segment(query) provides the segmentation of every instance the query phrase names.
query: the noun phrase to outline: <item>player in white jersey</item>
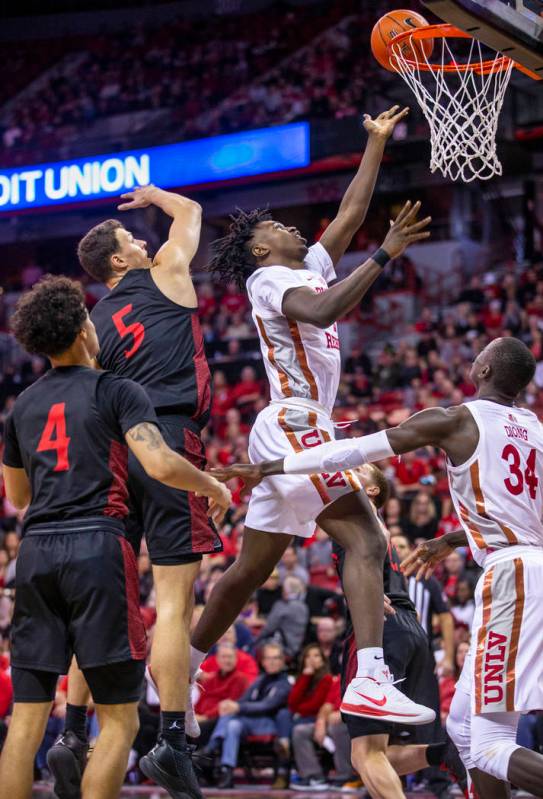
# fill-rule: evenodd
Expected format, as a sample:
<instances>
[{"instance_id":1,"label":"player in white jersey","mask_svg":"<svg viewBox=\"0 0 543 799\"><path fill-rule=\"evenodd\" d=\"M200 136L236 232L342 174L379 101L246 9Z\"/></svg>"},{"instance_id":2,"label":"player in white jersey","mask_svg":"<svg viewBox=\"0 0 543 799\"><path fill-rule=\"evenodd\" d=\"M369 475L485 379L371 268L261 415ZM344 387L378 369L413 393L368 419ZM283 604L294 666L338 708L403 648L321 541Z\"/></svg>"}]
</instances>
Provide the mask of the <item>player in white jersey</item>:
<instances>
[{"instance_id":1,"label":"player in white jersey","mask_svg":"<svg viewBox=\"0 0 543 799\"><path fill-rule=\"evenodd\" d=\"M369 140L361 165L343 200L338 213L317 244L309 249L298 231L272 219L268 212L239 213L233 220L228 235L215 244L211 270L223 281L236 280L240 286L246 281L271 388L272 402L258 417L250 434L249 453L251 460L284 456L335 437L331 417L340 375L340 356L336 321L357 306L389 258L398 256L411 243L428 237L429 218L416 222L419 205L407 203L391 226L381 248L346 279L329 288L327 283L335 278L334 267L363 221L374 187L385 143L397 122L406 114L394 108L374 120L365 117ZM311 537L316 523L345 549L344 589L353 621L358 654L360 690L352 704L353 712L416 724L433 720L435 713L406 699L385 676L381 686L374 677L387 674L382 654L383 602L383 563L387 544L355 475L335 469L329 474L266 480L251 496L240 556L218 583L192 636L193 671L222 633L231 625L254 590L266 580L294 536Z\"/></svg>"},{"instance_id":2,"label":"player in white jersey","mask_svg":"<svg viewBox=\"0 0 543 799\"><path fill-rule=\"evenodd\" d=\"M469 544L475 559L484 570L477 587L471 651L451 707L447 728L474 780L480 799L499 799L508 796L508 781L538 796L543 796L543 756L515 743L519 714L543 709L543 519L543 429L535 413L515 406L519 395L533 378L536 360L526 346L515 338L499 338L490 343L474 361L470 375L479 392L475 401L446 409L434 408L419 412L397 427L365 437L332 442L273 463L226 469L219 477L241 476L250 484L270 475L330 471L390 457L429 445L439 447L447 454L450 491L464 530L421 545L406 561L408 571L418 570L423 577L456 546Z\"/></svg>"}]
</instances>

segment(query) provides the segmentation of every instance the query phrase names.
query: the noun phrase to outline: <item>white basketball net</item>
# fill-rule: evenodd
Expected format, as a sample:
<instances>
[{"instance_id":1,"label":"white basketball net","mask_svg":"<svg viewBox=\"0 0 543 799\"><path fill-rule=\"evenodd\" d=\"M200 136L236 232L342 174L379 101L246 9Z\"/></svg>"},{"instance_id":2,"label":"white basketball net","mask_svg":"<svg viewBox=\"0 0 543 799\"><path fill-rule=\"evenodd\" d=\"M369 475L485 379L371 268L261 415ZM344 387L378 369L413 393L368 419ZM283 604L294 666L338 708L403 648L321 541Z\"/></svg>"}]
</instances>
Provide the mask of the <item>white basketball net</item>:
<instances>
[{"instance_id":1,"label":"white basketball net","mask_svg":"<svg viewBox=\"0 0 543 799\"><path fill-rule=\"evenodd\" d=\"M504 69L499 69L499 62L504 57L497 52L493 63L497 68L483 75L472 69L460 69L445 37L434 40L436 49L441 45L441 68L427 71L422 66L431 67L419 41L410 36L390 48L390 58L391 64L413 91L430 127L431 135L431 172L438 170L445 176L453 180L461 179L468 182L478 179L486 180L502 173L502 166L496 153L496 137L498 120L514 63L510 59ZM480 65L485 62L479 41L472 39L469 54L464 63ZM413 57L415 51L426 61L418 64ZM450 65L457 67L449 71L443 68Z\"/></svg>"}]
</instances>

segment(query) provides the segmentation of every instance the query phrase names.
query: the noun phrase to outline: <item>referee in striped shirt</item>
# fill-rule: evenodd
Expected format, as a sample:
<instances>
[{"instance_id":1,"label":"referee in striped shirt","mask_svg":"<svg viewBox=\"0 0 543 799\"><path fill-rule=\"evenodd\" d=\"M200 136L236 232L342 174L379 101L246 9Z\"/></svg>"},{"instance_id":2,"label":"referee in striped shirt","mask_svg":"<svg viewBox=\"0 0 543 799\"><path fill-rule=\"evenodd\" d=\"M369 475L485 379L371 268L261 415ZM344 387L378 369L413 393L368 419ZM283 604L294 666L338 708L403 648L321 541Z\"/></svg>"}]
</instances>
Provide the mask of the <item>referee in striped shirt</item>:
<instances>
[{"instance_id":1,"label":"referee in striped shirt","mask_svg":"<svg viewBox=\"0 0 543 799\"><path fill-rule=\"evenodd\" d=\"M454 655L455 651L454 638L454 621L443 593L442 587L435 577L417 581L415 575L407 578L409 596L415 606L420 622L428 637L430 644L432 639L433 617L437 615L441 632L442 644L444 655L439 665L440 673L444 676L451 676L454 672ZM402 562L413 548L406 536L394 536L392 542Z\"/></svg>"}]
</instances>

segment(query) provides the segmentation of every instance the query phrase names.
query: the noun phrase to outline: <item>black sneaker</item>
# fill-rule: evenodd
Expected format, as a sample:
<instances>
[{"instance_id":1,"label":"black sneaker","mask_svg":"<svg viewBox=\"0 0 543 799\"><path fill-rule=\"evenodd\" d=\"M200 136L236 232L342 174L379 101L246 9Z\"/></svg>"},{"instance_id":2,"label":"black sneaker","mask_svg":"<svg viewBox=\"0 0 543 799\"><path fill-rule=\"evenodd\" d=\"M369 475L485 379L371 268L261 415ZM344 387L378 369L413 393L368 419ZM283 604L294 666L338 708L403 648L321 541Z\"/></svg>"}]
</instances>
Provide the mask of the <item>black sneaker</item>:
<instances>
[{"instance_id":1,"label":"black sneaker","mask_svg":"<svg viewBox=\"0 0 543 799\"><path fill-rule=\"evenodd\" d=\"M163 739L159 737L158 741L154 748L140 760L139 766L144 775L161 787L165 788L173 799L204 799L194 772L191 756L193 748L187 745L181 750L175 749Z\"/></svg>"},{"instance_id":2,"label":"black sneaker","mask_svg":"<svg viewBox=\"0 0 543 799\"><path fill-rule=\"evenodd\" d=\"M447 734L446 739L447 746L441 766L442 770L447 770L450 774L458 783L462 791L466 792L468 783L466 769L460 757L457 749L450 737Z\"/></svg>"},{"instance_id":3,"label":"black sneaker","mask_svg":"<svg viewBox=\"0 0 543 799\"><path fill-rule=\"evenodd\" d=\"M81 741L70 729L59 736L47 754L47 765L54 779L54 793L57 799L81 799L81 780L86 765L89 746L87 742Z\"/></svg>"},{"instance_id":4,"label":"black sneaker","mask_svg":"<svg viewBox=\"0 0 543 799\"><path fill-rule=\"evenodd\" d=\"M290 789L297 791L301 791L305 792L310 791L326 791L330 790L330 786L324 778L310 777L308 778L300 778L295 782L290 782Z\"/></svg>"},{"instance_id":5,"label":"black sneaker","mask_svg":"<svg viewBox=\"0 0 543 799\"><path fill-rule=\"evenodd\" d=\"M220 768L219 774L216 786L216 788L222 790L226 790L230 789L234 787L233 775L233 771L232 767L223 765Z\"/></svg>"}]
</instances>

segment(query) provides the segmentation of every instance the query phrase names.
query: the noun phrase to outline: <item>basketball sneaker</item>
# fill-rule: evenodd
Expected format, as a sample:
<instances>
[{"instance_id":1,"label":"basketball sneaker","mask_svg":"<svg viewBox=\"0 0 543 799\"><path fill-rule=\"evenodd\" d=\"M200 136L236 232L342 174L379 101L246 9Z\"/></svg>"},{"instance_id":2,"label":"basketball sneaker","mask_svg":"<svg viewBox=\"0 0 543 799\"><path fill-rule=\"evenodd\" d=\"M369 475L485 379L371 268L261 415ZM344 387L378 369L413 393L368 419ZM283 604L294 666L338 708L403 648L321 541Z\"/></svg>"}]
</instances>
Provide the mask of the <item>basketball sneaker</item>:
<instances>
[{"instance_id":1,"label":"basketball sneaker","mask_svg":"<svg viewBox=\"0 0 543 799\"><path fill-rule=\"evenodd\" d=\"M387 669L382 672L377 672L371 677L354 678L349 684L344 695L340 708L341 712L350 715L376 719L410 725L420 725L434 721L436 715L434 710L414 702L396 688L393 679Z\"/></svg>"},{"instance_id":2,"label":"basketball sneaker","mask_svg":"<svg viewBox=\"0 0 543 799\"><path fill-rule=\"evenodd\" d=\"M83 772L86 765L89 746L87 742L82 741L69 729L60 735L47 753L47 765L54 779L54 793L57 799L81 799L81 784Z\"/></svg>"},{"instance_id":3,"label":"basketball sneaker","mask_svg":"<svg viewBox=\"0 0 543 799\"><path fill-rule=\"evenodd\" d=\"M143 774L168 792L173 799L204 799L194 771L191 755L193 748L186 746L181 749L176 749L160 737L154 748L140 760L139 767Z\"/></svg>"},{"instance_id":4,"label":"basketball sneaker","mask_svg":"<svg viewBox=\"0 0 543 799\"><path fill-rule=\"evenodd\" d=\"M190 680L185 713L185 731L187 736L191 738L200 738L201 730L195 714L192 696L192 690L195 682ZM153 677L150 667L147 664L145 672L145 676L147 680L152 686L158 697L159 695L158 687Z\"/></svg>"}]
</instances>

